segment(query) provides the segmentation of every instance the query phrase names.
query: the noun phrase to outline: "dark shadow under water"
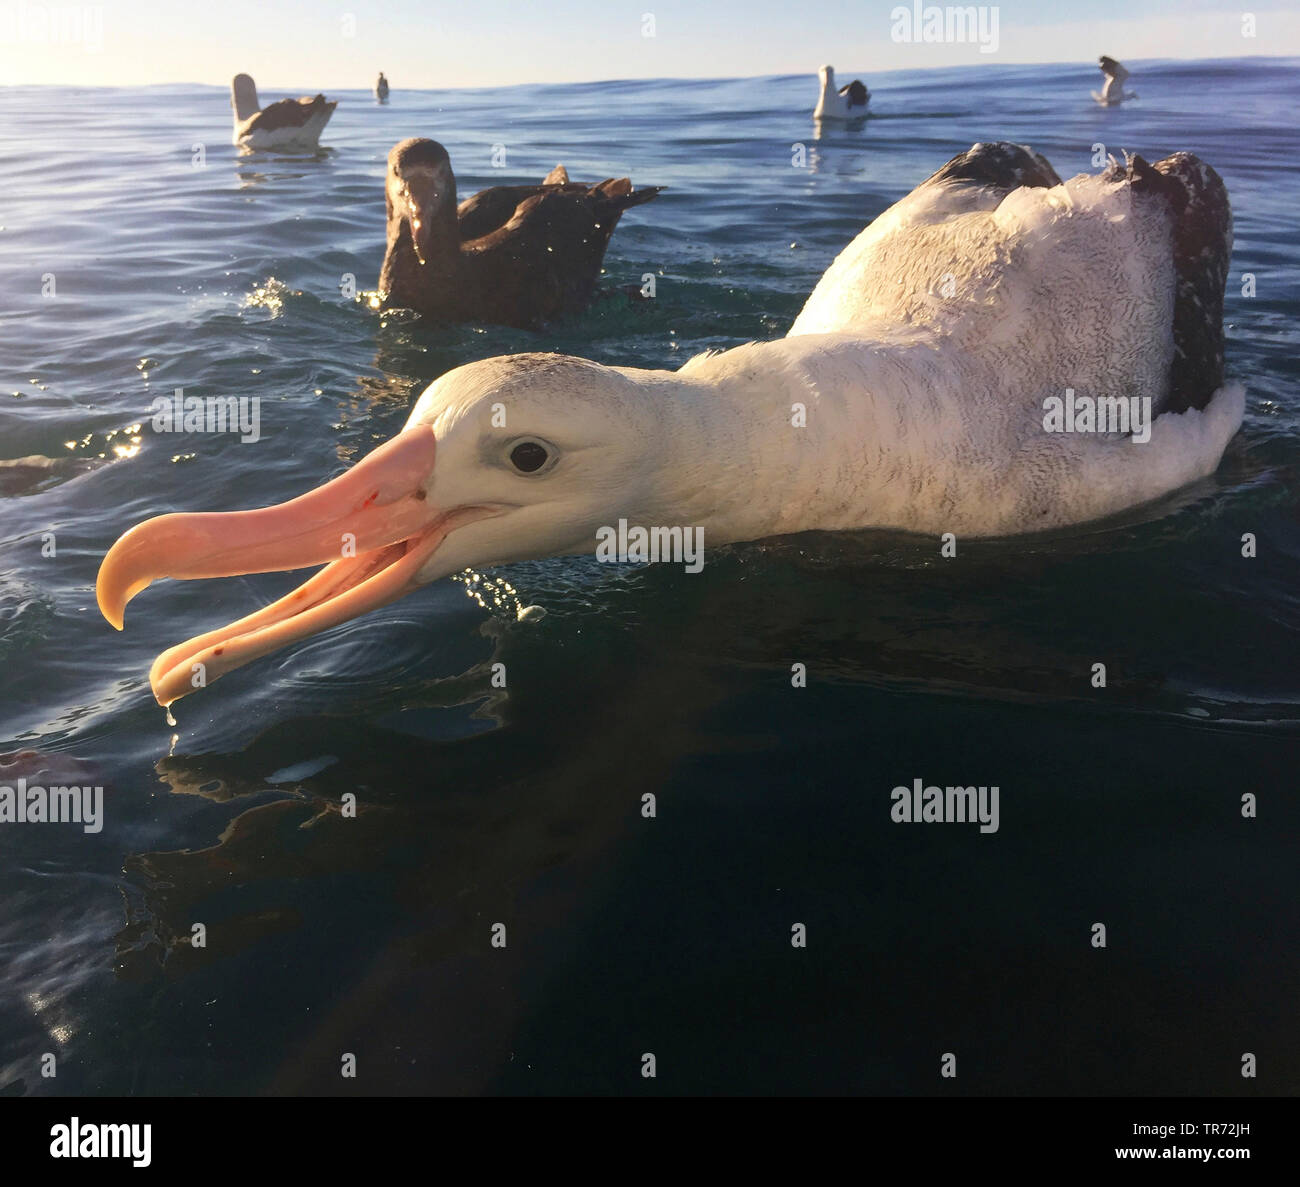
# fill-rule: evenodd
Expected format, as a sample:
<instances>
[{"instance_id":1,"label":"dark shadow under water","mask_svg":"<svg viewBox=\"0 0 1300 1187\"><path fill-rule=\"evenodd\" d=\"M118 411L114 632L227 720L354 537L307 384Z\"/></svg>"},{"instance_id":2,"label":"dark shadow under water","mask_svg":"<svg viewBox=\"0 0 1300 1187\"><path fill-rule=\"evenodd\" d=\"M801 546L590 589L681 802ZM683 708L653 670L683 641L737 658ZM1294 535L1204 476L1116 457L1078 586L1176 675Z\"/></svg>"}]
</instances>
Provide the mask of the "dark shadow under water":
<instances>
[{"instance_id":1,"label":"dark shadow under water","mask_svg":"<svg viewBox=\"0 0 1300 1187\"><path fill-rule=\"evenodd\" d=\"M93 983L100 1011L138 1022L81 1032L62 1091L193 1093L936 1092L941 1052L959 1053L958 1093L1294 1091L1300 1075L1288 996L1272 987L1295 983L1293 858L1300 813L1277 792L1296 763L1295 624L1266 624L1198 592L1197 572L1216 538L1232 553L1241 511L1206 489L1186 496L1183 511L1041 540L967 542L947 561L932 541L880 533L800 537L715 551L698 577L665 566L607 571L584 559L514 566L510 580L549 611L535 627L487 618L466 604L433 620L410 602L383 642L375 629L324 637L337 668L316 678L309 648L273 674L254 665L177 707L182 721L217 714L153 763L153 776L192 843L139 850L125 860L126 925L110 937L115 977ZM889 792L914 780L1000 787L1000 827L895 825ZM1236 1074L1240 1051L1268 1049L1270 1074L1255 1085ZM1261 563L1252 580L1286 580L1295 559ZM1242 819L1242 793L1260 795L1260 819ZM658 1079L640 1079L642 1053L657 1055ZM1091 663L1107 662L1108 687L1091 687ZM358 1058L356 1081L338 1074L344 1052ZM1107 949L1090 946L1093 923L1107 924ZM793 924L807 926L808 948L791 947ZM507 689L492 688L494 663L506 665ZM194 923L206 925L206 948L189 943ZM807 688L791 682L794 663L807 665Z\"/></svg>"}]
</instances>

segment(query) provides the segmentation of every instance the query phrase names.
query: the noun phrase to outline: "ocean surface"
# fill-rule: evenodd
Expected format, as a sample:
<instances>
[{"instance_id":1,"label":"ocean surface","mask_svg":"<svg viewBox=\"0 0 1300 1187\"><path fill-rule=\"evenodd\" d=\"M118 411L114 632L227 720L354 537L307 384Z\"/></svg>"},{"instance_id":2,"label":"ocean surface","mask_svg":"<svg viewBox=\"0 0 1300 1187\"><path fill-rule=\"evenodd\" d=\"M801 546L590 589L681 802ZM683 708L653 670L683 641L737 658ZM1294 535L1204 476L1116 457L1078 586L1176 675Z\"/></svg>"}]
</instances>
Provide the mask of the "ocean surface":
<instances>
[{"instance_id":1,"label":"ocean surface","mask_svg":"<svg viewBox=\"0 0 1300 1187\"><path fill-rule=\"evenodd\" d=\"M11 1094L466 1093L1276 1094L1300 1092L1300 783L1300 293L1299 61L1128 63L1140 101L1099 109L1091 64L871 74L871 116L863 126L814 129L815 77L640 82L394 93L387 107L347 90L316 155L237 154L223 88L0 89L0 779L102 785L104 825L0 824L0 1091ZM932 540L881 532L804 536L713 550L701 575L567 558L494 570L545 618L519 623L511 596L451 580L238 671L176 705L174 730L148 693L148 665L163 647L264 605L302 575L156 584L132 603L121 635L95 609L97 564L121 531L160 512L258 507L314 488L400 429L416 394L453 365L513 350L561 350L616 364L675 367L700 351L783 335L825 266L866 223L960 150L991 138L1032 144L1065 176L1091 169L1095 152L1200 153L1228 184L1237 233L1227 295L1228 371L1247 387L1247 420L1215 477L1119 521L1036 538L961 542L953 560ZM668 191L622 220L605 263L612 298L548 332L428 326L346 295L373 287L383 255L385 153L410 134L446 144L462 191L540 178L559 161L579 180L625 175ZM260 396L262 439L154 432L149 404L179 387L192 394ZM914 782L999 787L999 829L893 823L891 789ZM653 301L617 293L655 276Z\"/></svg>"}]
</instances>

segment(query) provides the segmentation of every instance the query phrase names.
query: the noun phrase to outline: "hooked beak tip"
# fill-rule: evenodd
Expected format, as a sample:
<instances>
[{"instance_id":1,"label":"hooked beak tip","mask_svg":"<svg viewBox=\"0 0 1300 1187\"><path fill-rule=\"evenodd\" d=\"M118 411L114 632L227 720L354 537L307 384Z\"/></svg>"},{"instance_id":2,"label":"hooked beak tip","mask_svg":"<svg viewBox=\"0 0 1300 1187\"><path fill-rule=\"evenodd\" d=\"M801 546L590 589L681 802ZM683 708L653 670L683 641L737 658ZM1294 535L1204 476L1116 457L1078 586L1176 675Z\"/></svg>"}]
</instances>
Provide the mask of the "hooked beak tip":
<instances>
[{"instance_id":1,"label":"hooked beak tip","mask_svg":"<svg viewBox=\"0 0 1300 1187\"><path fill-rule=\"evenodd\" d=\"M121 631L126 619L126 603L143 589L147 589L157 574L157 569L142 563L142 544L151 541L151 530L143 524L139 524L115 540L99 564L99 575L95 577L95 599L101 613L115 631ZM173 516L160 516L158 520L148 521L154 525ZM164 543L169 541L164 532Z\"/></svg>"},{"instance_id":2,"label":"hooked beak tip","mask_svg":"<svg viewBox=\"0 0 1300 1187\"><path fill-rule=\"evenodd\" d=\"M102 615L114 629L120 631L124 629L124 614L126 599L120 597L111 587L106 577L112 555L111 548L101 565L96 584L96 598L98 607Z\"/></svg>"}]
</instances>

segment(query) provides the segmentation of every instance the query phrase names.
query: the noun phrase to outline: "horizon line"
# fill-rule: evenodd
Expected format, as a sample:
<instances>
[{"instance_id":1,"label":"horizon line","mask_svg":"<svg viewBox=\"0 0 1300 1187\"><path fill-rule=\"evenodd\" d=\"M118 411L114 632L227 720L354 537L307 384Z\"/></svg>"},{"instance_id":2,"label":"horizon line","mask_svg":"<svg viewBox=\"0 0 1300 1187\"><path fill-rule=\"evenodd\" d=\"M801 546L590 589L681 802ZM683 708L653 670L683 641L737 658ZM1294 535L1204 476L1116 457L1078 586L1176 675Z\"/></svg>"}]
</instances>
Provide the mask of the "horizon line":
<instances>
[{"instance_id":1,"label":"horizon line","mask_svg":"<svg viewBox=\"0 0 1300 1187\"><path fill-rule=\"evenodd\" d=\"M405 91L411 93L443 91L507 90L526 87L602 85L608 83L645 83L663 81L717 82L797 78L817 75L816 69L802 72L792 71L773 74L700 76L670 74L635 77L613 77L556 81L523 81L501 84L393 87L393 91ZM1095 63L1070 59L1047 61L992 61L878 69L845 69L842 74L862 73L875 76L908 73L966 70L996 65L1013 66L1053 66L1095 69ZM71 82L0 83L2 90L54 88L133 90L175 87L209 88L223 91L229 89L229 84L192 81L123 84ZM1300 61L1300 55L1251 53L1224 57L1192 57L1180 56L1125 59L1132 63L1278 61ZM303 89L293 84L259 83L259 89L278 90ZM371 91L369 86L338 86L327 83L325 87L337 91Z\"/></svg>"}]
</instances>

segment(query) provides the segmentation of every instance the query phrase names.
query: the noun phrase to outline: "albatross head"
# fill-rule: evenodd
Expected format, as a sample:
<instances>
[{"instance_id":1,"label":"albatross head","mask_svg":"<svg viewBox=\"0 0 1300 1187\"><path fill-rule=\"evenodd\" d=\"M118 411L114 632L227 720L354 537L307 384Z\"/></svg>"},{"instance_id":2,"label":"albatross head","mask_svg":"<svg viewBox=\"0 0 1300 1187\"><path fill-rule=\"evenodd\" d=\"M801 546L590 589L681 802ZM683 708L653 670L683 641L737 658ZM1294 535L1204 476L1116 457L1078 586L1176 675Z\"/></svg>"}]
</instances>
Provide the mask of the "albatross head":
<instances>
[{"instance_id":1,"label":"albatross head","mask_svg":"<svg viewBox=\"0 0 1300 1187\"><path fill-rule=\"evenodd\" d=\"M389 153L386 186L388 241L391 249L405 225L420 264L425 264L438 237L446 238L446 230L452 230L451 244L458 247L458 237L455 233L457 200L456 184L449 157L442 145L428 138L410 138L397 144Z\"/></svg>"},{"instance_id":2,"label":"albatross head","mask_svg":"<svg viewBox=\"0 0 1300 1187\"><path fill-rule=\"evenodd\" d=\"M625 516L632 522L657 523L665 512L659 491L666 452L664 411L629 374L580 359L551 355L523 355L489 359L450 371L424 392L403 431L335 480L288 503L251 511L165 515L139 524L116 542L101 566L97 587L98 604L108 621L121 630L126 602L157 578L202 578L284 570L325 563L326 567L289 595L238 622L187 641L159 655L150 672L154 696L164 706L250 660L400 598L416 588L468 567L594 550L596 530Z\"/></svg>"}]
</instances>

